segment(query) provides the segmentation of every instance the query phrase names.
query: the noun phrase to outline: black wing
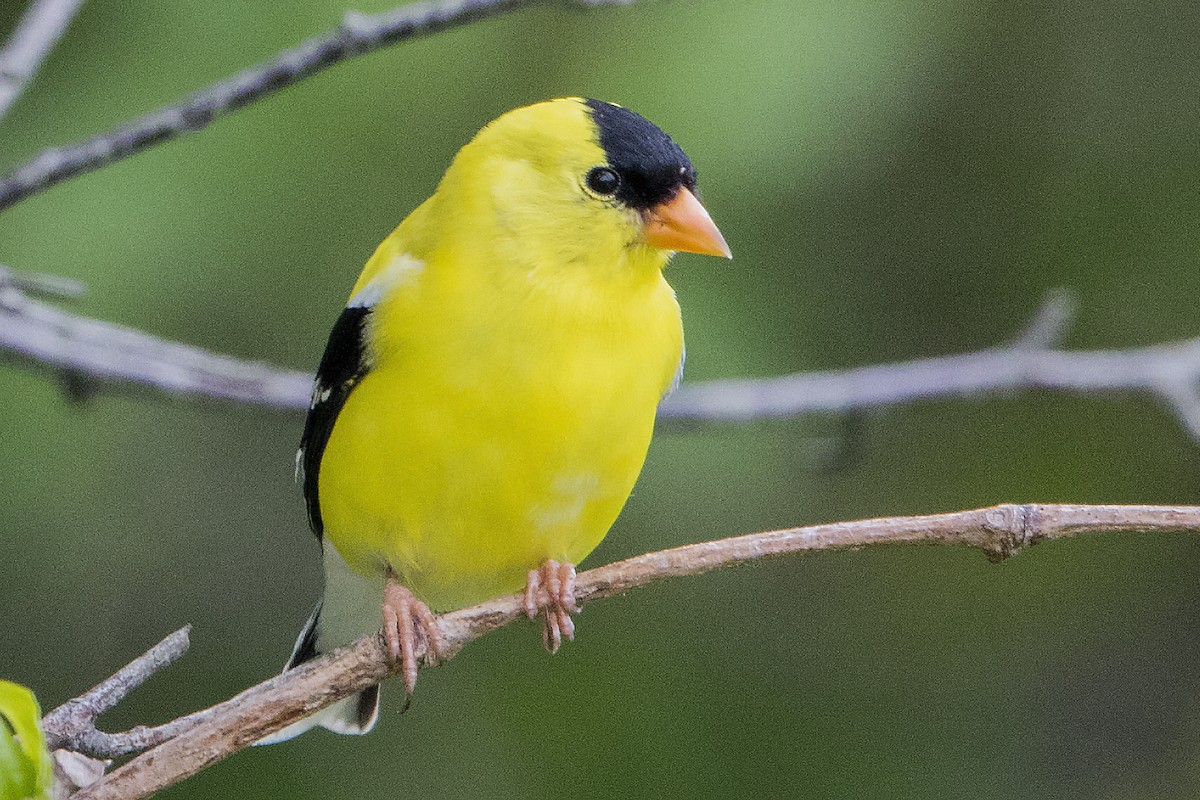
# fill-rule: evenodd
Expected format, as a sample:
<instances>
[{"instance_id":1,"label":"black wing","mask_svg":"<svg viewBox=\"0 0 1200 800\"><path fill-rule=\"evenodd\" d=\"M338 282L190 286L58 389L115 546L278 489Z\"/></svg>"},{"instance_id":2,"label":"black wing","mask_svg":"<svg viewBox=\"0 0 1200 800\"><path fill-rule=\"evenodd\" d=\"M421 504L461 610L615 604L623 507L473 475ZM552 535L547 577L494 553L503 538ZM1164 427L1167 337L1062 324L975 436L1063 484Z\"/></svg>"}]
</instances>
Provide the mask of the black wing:
<instances>
[{"instance_id":1,"label":"black wing","mask_svg":"<svg viewBox=\"0 0 1200 800\"><path fill-rule=\"evenodd\" d=\"M368 307L347 307L335 323L316 374L311 402L297 456L297 475L302 484L311 529L318 538L323 537L323 526L318 495L318 477L323 454L339 414L354 387L365 377L369 370L365 331L372 310Z\"/></svg>"}]
</instances>

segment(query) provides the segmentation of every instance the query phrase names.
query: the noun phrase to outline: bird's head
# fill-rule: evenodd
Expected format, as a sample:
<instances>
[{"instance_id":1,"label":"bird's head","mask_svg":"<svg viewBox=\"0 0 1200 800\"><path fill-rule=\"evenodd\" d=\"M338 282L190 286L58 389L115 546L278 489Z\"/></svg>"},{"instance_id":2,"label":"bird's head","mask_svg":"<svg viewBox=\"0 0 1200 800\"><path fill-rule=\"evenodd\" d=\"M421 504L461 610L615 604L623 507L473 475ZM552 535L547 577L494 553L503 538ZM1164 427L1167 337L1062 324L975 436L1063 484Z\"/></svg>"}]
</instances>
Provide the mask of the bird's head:
<instances>
[{"instance_id":1,"label":"bird's head","mask_svg":"<svg viewBox=\"0 0 1200 800\"><path fill-rule=\"evenodd\" d=\"M486 233L505 258L534 265L608 264L615 268L661 268L675 250L730 257L730 248L696 196L696 173L688 157L672 139L648 120L622 107L595 100L568 98L548 101L510 111L492 122L461 150L438 192L455 195L455 206L464 209L459 225L490 228ZM494 226L480 226L480 220L494 220Z\"/></svg>"}]
</instances>

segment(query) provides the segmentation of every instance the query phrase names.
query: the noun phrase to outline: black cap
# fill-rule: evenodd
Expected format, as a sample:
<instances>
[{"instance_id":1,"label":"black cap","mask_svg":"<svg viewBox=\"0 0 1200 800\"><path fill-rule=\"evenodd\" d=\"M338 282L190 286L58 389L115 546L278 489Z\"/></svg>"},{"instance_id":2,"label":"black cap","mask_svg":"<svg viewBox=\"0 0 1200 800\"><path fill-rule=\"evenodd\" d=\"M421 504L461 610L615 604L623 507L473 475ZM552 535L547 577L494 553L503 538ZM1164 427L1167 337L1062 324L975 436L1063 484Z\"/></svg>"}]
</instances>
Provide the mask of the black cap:
<instances>
[{"instance_id":1,"label":"black cap","mask_svg":"<svg viewBox=\"0 0 1200 800\"><path fill-rule=\"evenodd\" d=\"M651 208L674 197L682 187L693 191L696 183L695 170L683 150L664 132L645 118L622 107L589 98L586 103L599 132L599 143L606 156L608 163L621 177L621 184L614 197L624 205L641 210Z\"/></svg>"}]
</instances>

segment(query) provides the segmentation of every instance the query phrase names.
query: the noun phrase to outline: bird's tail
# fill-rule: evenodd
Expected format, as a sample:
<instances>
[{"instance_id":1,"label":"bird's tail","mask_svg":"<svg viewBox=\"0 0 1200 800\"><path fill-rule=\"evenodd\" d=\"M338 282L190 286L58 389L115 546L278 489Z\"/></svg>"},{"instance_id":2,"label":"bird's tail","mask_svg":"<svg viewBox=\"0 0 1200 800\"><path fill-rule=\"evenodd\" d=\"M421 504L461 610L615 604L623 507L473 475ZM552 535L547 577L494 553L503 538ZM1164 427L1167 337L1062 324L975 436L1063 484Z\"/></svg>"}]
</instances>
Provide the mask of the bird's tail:
<instances>
[{"instance_id":1,"label":"bird's tail","mask_svg":"<svg viewBox=\"0 0 1200 800\"><path fill-rule=\"evenodd\" d=\"M366 580L351 571L332 546L324 545L324 564L326 579L326 593L308 619L299 636L284 670L288 671L326 652L350 643L360 636L379 629L379 599L382 595L382 583ZM340 734L359 735L367 733L374 727L379 714L379 685L374 685L260 740L256 744L273 744L290 739L312 728L320 726Z\"/></svg>"}]
</instances>

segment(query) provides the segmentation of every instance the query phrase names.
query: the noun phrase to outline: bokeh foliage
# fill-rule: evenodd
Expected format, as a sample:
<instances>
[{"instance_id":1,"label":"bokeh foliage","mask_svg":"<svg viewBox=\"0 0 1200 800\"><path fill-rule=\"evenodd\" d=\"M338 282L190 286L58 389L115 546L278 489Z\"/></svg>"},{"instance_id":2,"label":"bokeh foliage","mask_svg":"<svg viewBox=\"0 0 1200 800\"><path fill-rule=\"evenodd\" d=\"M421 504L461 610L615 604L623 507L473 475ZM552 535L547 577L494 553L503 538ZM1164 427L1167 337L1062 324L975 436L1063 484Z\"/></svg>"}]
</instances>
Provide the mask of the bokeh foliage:
<instances>
[{"instance_id":1,"label":"bokeh foliage","mask_svg":"<svg viewBox=\"0 0 1200 800\"><path fill-rule=\"evenodd\" d=\"M52 767L44 736L40 727L40 710L34 695L28 688L7 680L0 680L0 800L48 800L52 778Z\"/></svg>"},{"instance_id":2,"label":"bokeh foliage","mask_svg":"<svg viewBox=\"0 0 1200 800\"><path fill-rule=\"evenodd\" d=\"M1120 347L1200 334L1200 198L1199 7L1194 2L834 0L646 2L591 11L556 2L349 62L189 137L37 196L0 217L0 262L85 279L91 291L78 310L228 352L310 369L359 267L378 240L431 190L451 155L482 124L507 108L551 96L586 94L630 105L676 136L698 165L706 202L737 254L732 266L685 255L669 271L685 310L691 380L846 366L981 348L1013 336L1049 287L1073 286L1082 304L1070 347ZM530 625L487 638L423 680L414 707L402 717L391 686L379 732L362 740L316 734L243 754L166 793L170 797L455 797L767 796L849 798L1187 798L1200 791L1200 618L1194 582L1200 543L1188 537L1109 537L1046 545L996 567L964 549L900 548L779 562L661 586L586 609L578 642L549 659ZM110 726L153 723L222 698L278 670L319 589L317 558L290 470L301 422L297 415L118 394L73 404L45 377L5 367L0 435L0 674L34 687L47 707L77 694L183 622L195 623L193 652L111 714ZM818 521L968 508L1000 501L1192 503L1200 501L1200 451L1162 407L1142 398L1023 396L921 405L858 417L673 431L658 437L633 501L592 563L693 540ZM345 3L115 3L92 0L0 133L4 163L85 136L182 96L337 22Z\"/></svg>"}]
</instances>

